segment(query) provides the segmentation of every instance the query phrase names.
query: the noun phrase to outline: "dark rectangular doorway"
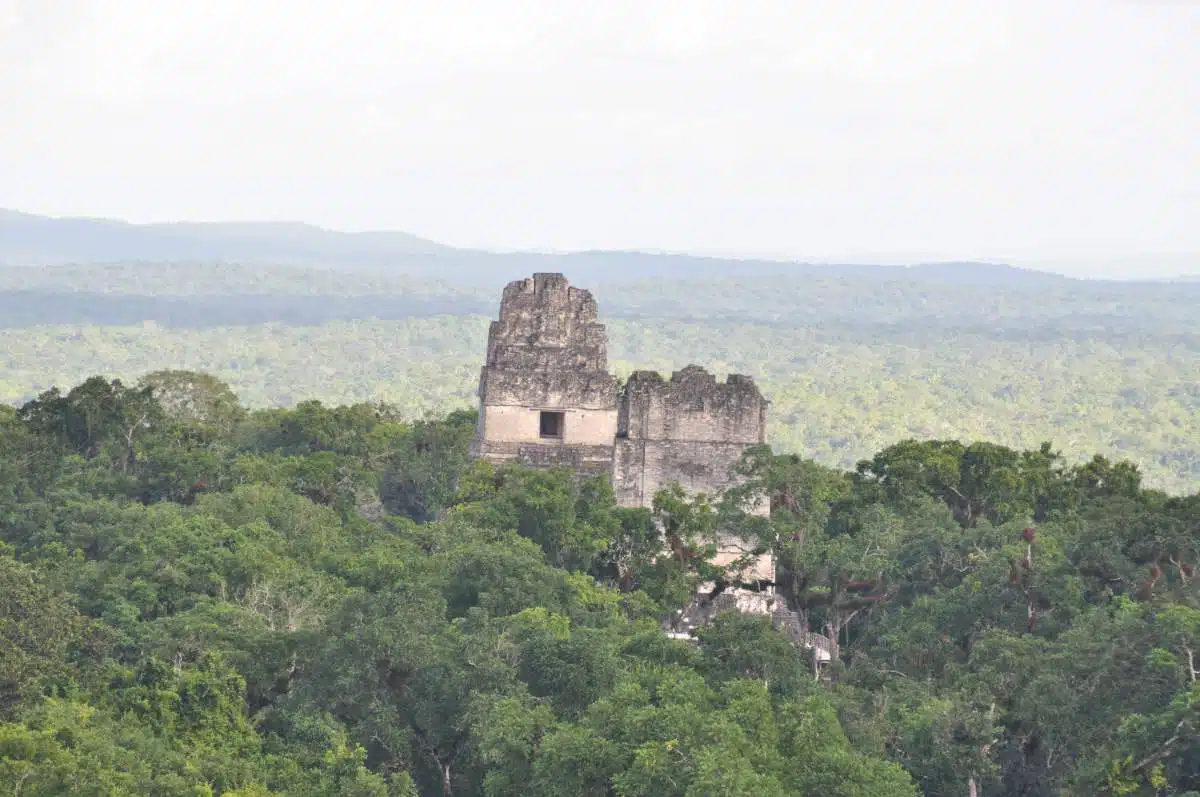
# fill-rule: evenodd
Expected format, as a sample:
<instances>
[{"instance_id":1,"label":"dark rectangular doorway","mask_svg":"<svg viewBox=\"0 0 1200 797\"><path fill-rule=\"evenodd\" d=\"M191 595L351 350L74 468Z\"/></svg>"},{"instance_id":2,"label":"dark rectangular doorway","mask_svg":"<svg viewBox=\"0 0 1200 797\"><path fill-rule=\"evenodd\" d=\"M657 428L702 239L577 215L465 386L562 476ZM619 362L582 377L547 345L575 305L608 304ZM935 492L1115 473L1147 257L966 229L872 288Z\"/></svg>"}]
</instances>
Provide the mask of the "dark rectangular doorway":
<instances>
[{"instance_id":1,"label":"dark rectangular doorway","mask_svg":"<svg viewBox=\"0 0 1200 797\"><path fill-rule=\"evenodd\" d=\"M563 436L565 413L560 411L540 411L540 434L541 438L561 439Z\"/></svg>"}]
</instances>

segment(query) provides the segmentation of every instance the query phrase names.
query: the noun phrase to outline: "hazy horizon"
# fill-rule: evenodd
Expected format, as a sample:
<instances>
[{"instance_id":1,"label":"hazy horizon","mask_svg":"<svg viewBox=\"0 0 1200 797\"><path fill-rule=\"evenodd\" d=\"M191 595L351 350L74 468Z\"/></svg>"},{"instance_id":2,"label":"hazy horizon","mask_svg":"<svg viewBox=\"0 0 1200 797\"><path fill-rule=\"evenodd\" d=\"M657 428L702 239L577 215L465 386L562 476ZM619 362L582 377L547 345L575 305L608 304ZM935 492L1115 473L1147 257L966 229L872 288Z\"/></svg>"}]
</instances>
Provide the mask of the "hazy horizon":
<instances>
[{"instance_id":1,"label":"hazy horizon","mask_svg":"<svg viewBox=\"0 0 1200 797\"><path fill-rule=\"evenodd\" d=\"M963 258L951 253L925 252L848 252L820 257L808 257L802 254L745 249L727 250L673 250L656 247L626 248L559 249L535 246L517 249L498 247L465 248L461 250L503 254L567 255L586 252L629 252L737 260L755 260L827 265L851 264L893 266L909 266L940 263L971 263L1005 265L1087 279L1131 280L1136 279L1200 279L1200 255L1185 253L1152 253L1101 258L1053 258L1044 260L1020 258ZM56 216L0 207L0 216L6 212L42 219L112 223L151 228L163 225L299 225L330 233L352 235L381 235L399 233L439 246L444 244L412 230L342 229L321 226L299 219L184 219L156 222L136 222L124 219L92 215Z\"/></svg>"},{"instance_id":2,"label":"hazy horizon","mask_svg":"<svg viewBox=\"0 0 1200 797\"><path fill-rule=\"evenodd\" d=\"M1199 4L1126 0L922 0L896 7L864 2L630 3L569 7L543 0L507 0L488 5L357 2L289 7L274 0L163 5L129 0L0 0L0 100L10 111L0 142L0 206L35 214L121 219L136 223L175 221L298 221L333 230L397 230L455 247L504 251L652 250L809 260L977 260L1116 277L1154 259L1156 276L1200 273L1200 149Z\"/></svg>"}]
</instances>

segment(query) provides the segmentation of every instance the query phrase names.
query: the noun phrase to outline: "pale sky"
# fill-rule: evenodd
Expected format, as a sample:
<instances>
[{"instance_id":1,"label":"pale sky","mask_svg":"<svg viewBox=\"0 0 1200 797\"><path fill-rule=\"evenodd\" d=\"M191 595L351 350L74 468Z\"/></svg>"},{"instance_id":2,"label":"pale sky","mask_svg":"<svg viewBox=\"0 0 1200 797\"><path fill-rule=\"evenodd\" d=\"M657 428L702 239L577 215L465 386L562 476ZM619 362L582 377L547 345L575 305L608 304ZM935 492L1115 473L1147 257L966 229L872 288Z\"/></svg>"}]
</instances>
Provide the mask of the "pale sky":
<instances>
[{"instance_id":1,"label":"pale sky","mask_svg":"<svg viewBox=\"0 0 1200 797\"><path fill-rule=\"evenodd\" d=\"M0 207L50 214L118 217L133 221L300 220L344 230L400 229L453 245L543 249L632 248L779 254L815 258L864 253L914 253L967 258L1114 257L1147 253L1200 253L1200 0L425 0L0 0Z\"/></svg>"}]
</instances>

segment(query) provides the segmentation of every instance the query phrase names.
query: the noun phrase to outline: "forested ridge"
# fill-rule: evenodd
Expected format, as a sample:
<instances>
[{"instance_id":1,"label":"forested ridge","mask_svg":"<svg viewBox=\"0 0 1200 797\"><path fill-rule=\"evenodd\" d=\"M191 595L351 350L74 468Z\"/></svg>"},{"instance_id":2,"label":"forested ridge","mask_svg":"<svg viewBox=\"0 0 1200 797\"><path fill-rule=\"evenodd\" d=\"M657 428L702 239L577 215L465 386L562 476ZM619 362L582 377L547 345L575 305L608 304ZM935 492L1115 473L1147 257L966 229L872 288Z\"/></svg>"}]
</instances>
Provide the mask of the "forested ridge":
<instances>
[{"instance_id":1,"label":"forested ridge","mask_svg":"<svg viewBox=\"0 0 1200 797\"><path fill-rule=\"evenodd\" d=\"M671 371L695 362L715 371L751 373L772 401L767 435L774 446L843 469L906 437L983 439L1027 449L1054 438L1070 461L1081 462L1096 454L1138 462L1149 486L1188 493L1200 488L1200 339L1195 323L1200 283L1086 281L995 265L934 264L926 266L802 265L610 252L551 257L469 253L467 266L442 256L380 268L308 268L250 263L109 263L0 268L0 402L23 403L55 384L74 384L97 372L134 382L146 372L179 367L211 373L229 383L247 407L287 407L307 398L332 403L389 402L411 417L471 408L488 326L504 283L531 270L563 270L573 283L593 290L609 332L612 365L623 377L637 367Z\"/></svg>"},{"instance_id":2,"label":"forested ridge","mask_svg":"<svg viewBox=\"0 0 1200 797\"><path fill-rule=\"evenodd\" d=\"M144 262L0 268L0 401L18 405L54 385L74 384L97 372L134 382L146 372L183 367L214 374L229 383L248 407L287 407L309 397L333 404L387 401L411 417L472 408L488 325L505 281L538 270L562 270L574 284L593 290L610 336L610 359L621 376L641 367L670 371L692 363L753 376L770 398L769 443L842 470L905 437L985 439L1024 449L1053 438L1073 463L1097 454L1138 462L1149 485L1177 492L1200 489L1200 334L1196 327L1200 283L1082 281L1002 266L938 264L908 268L762 263L628 253L528 256L469 253L467 265L432 254L415 264L401 258L390 268L308 268L250 263Z\"/></svg>"},{"instance_id":3,"label":"forested ridge","mask_svg":"<svg viewBox=\"0 0 1200 797\"><path fill-rule=\"evenodd\" d=\"M470 410L422 420L379 403L247 409L223 381L191 372L167 371L128 384L99 375L0 409L0 792L24 795L646 795L1010 795L1030 797L1200 794L1200 688L1196 684L1200 621L1195 569L1200 560L1200 498L1147 489L1135 463L1096 456L1075 462L1048 443L1022 448L942 438L900 440L842 471L762 446L747 453L743 491L691 499L664 491L652 511L618 508L607 480L469 462L465 451L476 421ZM692 643L666 638L660 626L709 574L710 539L716 528L736 528L778 555L778 594L814 629L837 638L836 659L815 678L811 659L761 617L722 615ZM745 492L771 496L770 520L741 514ZM688 557L665 556L658 520L676 533Z\"/></svg>"}]
</instances>

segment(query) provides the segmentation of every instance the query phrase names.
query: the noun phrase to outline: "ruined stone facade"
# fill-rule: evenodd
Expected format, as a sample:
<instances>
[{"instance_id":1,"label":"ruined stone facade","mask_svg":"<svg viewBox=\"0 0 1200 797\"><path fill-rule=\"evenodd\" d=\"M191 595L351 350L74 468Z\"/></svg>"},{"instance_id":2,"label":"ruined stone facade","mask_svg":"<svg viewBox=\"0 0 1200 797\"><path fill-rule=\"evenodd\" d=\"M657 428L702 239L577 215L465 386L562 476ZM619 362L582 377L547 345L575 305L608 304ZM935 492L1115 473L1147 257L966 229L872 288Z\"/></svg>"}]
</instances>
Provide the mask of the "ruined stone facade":
<instances>
[{"instance_id":1,"label":"ruined stone facade","mask_svg":"<svg viewBox=\"0 0 1200 797\"><path fill-rule=\"evenodd\" d=\"M767 403L750 378L731 374L723 384L699 366L691 365L673 374L668 381L656 372L638 371L630 377L621 396L614 456L614 488L622 505L647 506L657 491L675 481L691 492L716 492L733 484L729 472L748 446L764 444Z\"/></svg>"},{"instance_id":2,"label":"ruined stone facade","mask_svg":"<svg viewBox=\"0 0 1200 797\"><path fill-rule=\"evenodd\" d=\"M570 286L562 274L536 274L530 278L510 283L504 291L498 320L490 325L486 362L479 383L480 414L472 455L499 462L514 461L536 466L565 465L583 473L610 475L619 504L629 507L650 507L656 493L676 481L690 493L716 494L735 484L731 471L748 446L764 443L767 402L750 377L731 374L723 383L699 366L688 366L667 379L654 372L636 371L622 390L608 369L606 332L590 292ZM736 582L773 581L774 562L764 555L745 571L730 574ZM746 544L736 538L722 537L716 563L726 565L748 553ZM766 514L768 506L754 510Z\"/></svg>"},{"instance_id":3,"label":"ruined stone facade","mask_svg":"<svg viewBox=\"0 0 1200 797\"><path fill-rule=\"evenodd\" d=\"M697 628L704 626L720 613L730 611L769 617L773 625L787 636L795 646L811 651L814 673L819 676L822 669L832 661L834 645L828 637L811 632L798 614L788 608L782 599L773 594L740 589L734 589L715 594L701 592L686 608L679 611L666 630L669 636L678 639L690 639Z\"/></svg>"},{"instance_id":4,"label":"ruined stone facade","mask_svg":"<svg viewBox=\"0 0 1200 797\"><path fill-rule=\"evenodd\" d=\"M617 438L614 446L612 478L618 502L624 506L650 507L656 492L676 482L690 493L718 494L737 482L731 471L748 447L765 443L766 400L750 378L732 374L722 383L699 366L692 365L674 373L668 381L656 372L636 371L627 382L619 405ZM721 536L714 564L726 566L749 553L749 547L736 537ZM730 575L740 582L774 581L774 564L770 557L763 556L748 569ZM770 508L764 504L752 510L765 516Z\"/></svg>"},{"instance_id":5,"label":"ruined stone facade","mask_svg":"<svg viewBox=\"0 0 1200 797\"><path fill-rule=\"evenodd\" d=\"M608 369L606 330L599 320L595 301L588 291L571 287L562 274L539 274L509 284L504 291L498 319L490 325L486 359L479 381L479 421L471 455L500 463L515 462L536 466L567 466L581 473L610 476L620 506L651 508L656 492L676 482L690 493L717 494L737 484L732 470L748 447L764 443L768 403L750 377L730 374L723 383L695 364L664 378L655 372L635 371L622 390ZM832 642L809 631L805 622L773 594L775 561L770 554L754 556L749 542L723 534L714 563L726 567L727 583L702 585L691 604L663 626L672 637L689 638L718 612L732 610L767 616L799 646L811 650L816 669L831 659ZM770 514L766 503L750 509L754 514ZM748 558L751 564L735 571L730 565Z\"/></svg>"},{"instance_id":6,"label":"ruined stone facade","mask_svg":"<svg viewBox=\"0 0 1200 797\"><path fill-rule=\"evenodd\" d=\"M486 363L482 370L478 392L480 406L478 430L472 454L495 461L518 461L537 466L563 465L588 473L611 473L613 443L617 428L618 379L607 371L607 331L597 320L597 305L589 292L571 287L561 274L535 274L532 278L511 283L504 289L499 318L490 325Z\"/></svg>"}]
</instances>

